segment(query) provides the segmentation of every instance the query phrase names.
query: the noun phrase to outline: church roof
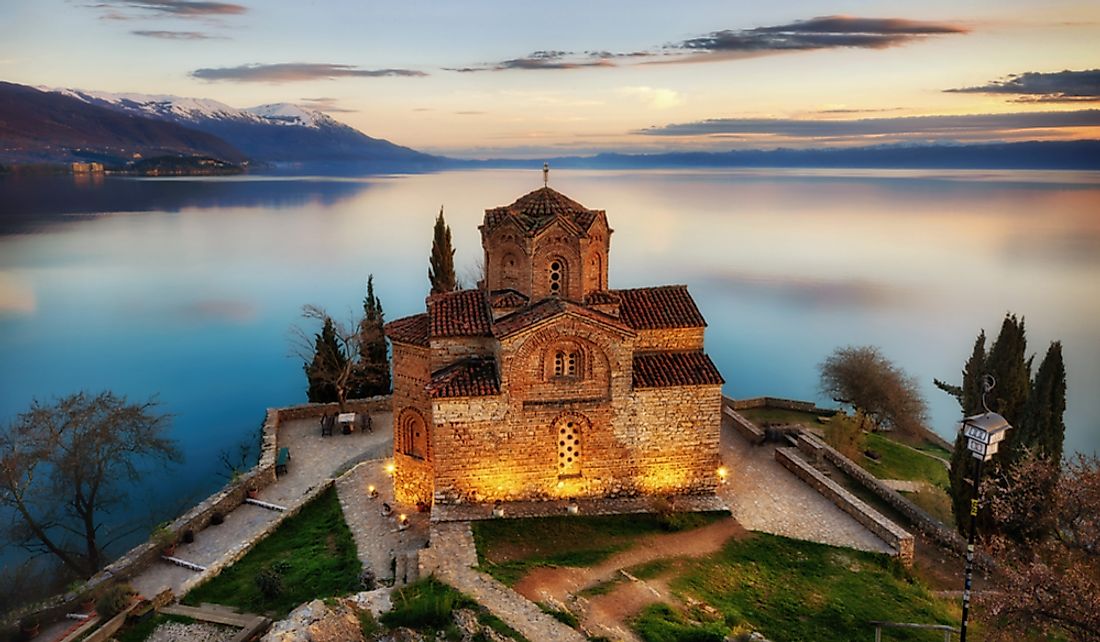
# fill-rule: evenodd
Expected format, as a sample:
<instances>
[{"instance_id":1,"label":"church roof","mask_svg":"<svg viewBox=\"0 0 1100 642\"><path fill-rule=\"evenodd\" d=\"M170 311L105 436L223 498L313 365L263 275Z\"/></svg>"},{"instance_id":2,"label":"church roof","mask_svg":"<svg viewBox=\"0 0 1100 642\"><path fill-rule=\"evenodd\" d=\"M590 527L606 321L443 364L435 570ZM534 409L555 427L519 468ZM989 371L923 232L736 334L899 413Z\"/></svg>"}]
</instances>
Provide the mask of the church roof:
<instances>
[{"instance_id":1,"label":"church roof","mask_svg":"<svg viewBox=\"0 0 1100 642\"><path fill-rule=\"evenodd\" d=\"M432 295L427 298L430 337L491 336L491 315L483 292L479 290L461 290L453 292Z\"/></svg>"},{"instance_id":2,"label":"church roof","mask_svg":"<svg viewBox=\"0 0 1100 642\"><path fill-rule=\"evenodd\" d=\"M633 386L639 388L702 385L722 385L724 381L716 367L707 355L701 352L664 352L635 355L633 359Z\"/></svg>"},{"instance_id":3,"label":"church roof","mask_svg":"<svg viewBox=\"0 0 1100 642\"><path fill-rule=\"evenodd\" d=\"M611 326L626 334L633 335L632 329L618 319L600 312L569 301L557 298L550 298L502 317L493 324L493 334L500 339L509 336L560 314L571 313L604 325Z\"/></svg>"},{"instance_id":4,"label":"church roof","mask_svg":"<svg viewBox=\"0 0 1100 642\"><path fill-rule=\"evenodd\" d=\"M486 227L492 228L506 220L515 220L522 229L528 232L538 231L560 216L571 222L583 231L587 230L603 211L591 210L551 188L545 187L528 193L509 205L486 210L484 223Z\"/></svg>"},{"instance_id":5,"label":"church roof","mask_svg":"<svg viewBox=\"0 0 1100 642\"><path fill-rule=\"evenodd\" d=\"M685 285L671 285L654 287L618 290L611 290L621 298L620 317L633 329L656 329L706 327L706 322L694 302Z\"/></svg>"},{"instance_id":6,"label":"church roof","mask_svg":"<svg viewBox=\"0 0 1100 642\"><path fill-rule=\"evenodd\" d=\"M433 398L447 398L496 395L500 393L500 386L496 371L495 361L490 358L468 358L446 367L433 374L427 389L429 396Z\"/></svg>"},{"instance_id":7,"label":"church roof","mask_svg":"<svg viewBox=\"0 0 1100 642\"><path fill-rule=\"evenodd\" d=\"M529 299L526 295L514 289L504 289L500 290L495 290L490 293L490 304L492 308L515 308L525 306Z\"/></svg>"},{"instance_id":8,"label":"church roof","mask_svg":"<svg viewBox=\"0 0 1100 642\"><path fill-rule=\"evenodd\" d=\"M422 313L415 315L398 319L385 325L384 329L385 335L393 341L412 344L425 347L429 347L428 324L428 314Z\"/></svg>"}]
</instances>

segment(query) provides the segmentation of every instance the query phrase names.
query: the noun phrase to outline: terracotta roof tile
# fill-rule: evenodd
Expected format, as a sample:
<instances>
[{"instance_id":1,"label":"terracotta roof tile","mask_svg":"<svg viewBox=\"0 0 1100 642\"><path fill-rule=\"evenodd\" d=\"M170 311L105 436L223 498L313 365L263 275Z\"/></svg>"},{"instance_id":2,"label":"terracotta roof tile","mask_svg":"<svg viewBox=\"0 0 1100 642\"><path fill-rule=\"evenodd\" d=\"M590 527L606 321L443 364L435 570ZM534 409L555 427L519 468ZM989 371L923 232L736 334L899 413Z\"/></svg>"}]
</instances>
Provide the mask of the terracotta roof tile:
<instances>
[{"instance_id":1,"label":"terracotta roof tile","mask_svg":"<svg viewBox=\"0 0 1100 642\"><path fill-rule=\"evenodd\" d=\"M724 381L716 367L704 352L667 352L635 355L633 359L633 384L635 388L705 385L722 385Z\"/></svg>"},{"instance_id":2,"label":"terracotta roof tile","mask_svg":"<svg viewBox=\"0 0 1100 642\"><path fill-rule=\"evenodd\" d=\"M428 313L419 314L395 320L385 325L384 330L386 336L392 341L417 345L425 347L429 346L428 327Z\"/></svg>"},{"instance_id":3,"label":"terracotta roof tile","mask_svg":"<svg viewBox=\"0 0 1100 642\"><path fill-rule=\"evenodd\" d=\"M529 300L527 296L513 289L493 290L489 297L491 308L513 308L525 306Z\"/></svg>"},{"instance_id":4,"label":"terracotta roof tile","mask_svg":"<svg viewBox=\"0 0 1100 642\"><path fill-rule=\"evenodd\" d=\"M492 358L468 358L446 367L433 374L427 390L431 398L448 398L497 395L500 391L495 362Z\"/></svg>"},{"instance_id":5,"label":"terracotta roof tile","mask_svg":"<svg viewBox=\"0 0 1100 642\"><path fill-rule=\"evenodd\" d=\"M433 338L438 337L465 336L491 336L490 314L484 294L479 290L462 290L454 292L432 295L427 298L429 320L429 336Z\"/></svg>"},{"instance_id":6,"label":"terracotta roof tile","mask_svg":"<svg viewBox=\"0 0 1100 642\"><path fill-rule=\"evenodd\" d=\"M599 210L591 210L551 188L545 187L526 194L509 205L485 210L484 225L491 229L506 220L513 219L527 232L534 232L549 224L559 216L579 227L582 231L586 231L603 212Z\"/></svg>"},{"instance_id":7,"label":"terracotta roof tile","mask_svg":"<svg viewBox=\"0 0 1100 642\"><path fill-rule=\"evenodd\" d=\"M612 326L629 335L633 335L632 330L619 319L563 299L555 298L550 298L502 317L494 323L493 332L496 337L501 338L511 335L545 320L563 313L569 312L602 324Z\"/></svg>"},{"instance_id":8,"label":"terracotta roof tile","mask_svg":"<svg viewBox=\"0 0 1100 642\"><path fill-rule=\"evenodd\" d=\"M620 315L623 320L634 329L649 329L705 327L707 323L696 306L685 285L664 286L611 291L621 297Z\"/></svg>"},{"instance_id":9,"label":"terracotta roof tile","mask_svg":"<svg viewBox=\"0 0 1100 642\"><path fill-rule=\"evenodd\" d=\"M585 304L616 304L621 302L621 297L617 294L611 291L605 290L599 290L597 291L592 291L585 295L584 300Z\"/></svg>"}]
</instances>

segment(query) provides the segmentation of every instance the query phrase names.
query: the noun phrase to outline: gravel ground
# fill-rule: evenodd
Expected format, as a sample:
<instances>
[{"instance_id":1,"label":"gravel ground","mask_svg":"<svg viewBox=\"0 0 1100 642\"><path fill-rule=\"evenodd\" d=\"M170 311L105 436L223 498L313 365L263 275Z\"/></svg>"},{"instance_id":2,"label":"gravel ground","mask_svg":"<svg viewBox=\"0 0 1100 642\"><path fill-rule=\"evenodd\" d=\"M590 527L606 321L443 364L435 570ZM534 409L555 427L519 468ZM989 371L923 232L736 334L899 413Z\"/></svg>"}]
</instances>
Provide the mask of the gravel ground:
<instances>
[{"instance_id":1,"label":"gravel ground","mask_svg":"<svg viewBox=\"0 0 1100 642\"><path fill-rule=\"evenodd\" d=\"M175 622L167 622L160 625L146 638L145 642L226 642L234 636L238 629L231 627L208 623L193 623L187 624Z\"/></svg>"}]
</instances>

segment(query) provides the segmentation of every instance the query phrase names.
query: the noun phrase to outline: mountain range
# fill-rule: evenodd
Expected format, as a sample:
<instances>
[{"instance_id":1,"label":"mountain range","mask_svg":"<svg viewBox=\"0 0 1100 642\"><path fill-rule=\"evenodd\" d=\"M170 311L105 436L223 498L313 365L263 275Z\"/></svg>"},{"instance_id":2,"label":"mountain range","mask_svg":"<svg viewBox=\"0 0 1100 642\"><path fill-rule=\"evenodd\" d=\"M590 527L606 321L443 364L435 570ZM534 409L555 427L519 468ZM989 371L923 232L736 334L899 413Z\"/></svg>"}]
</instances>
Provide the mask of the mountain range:
<instances>
[{"instance_id":1,"label":"mountain range","mask_svg":"<svg viewBox=\"0 0 1100 642\"><path fill-rule=\"evenodd\" d=\"M262 168L340 174L359 174L384 171L421 171L453 168L536 167L546 160L558 168L818 167L831 168L1012 169L1100 169L1100 140L965 144L888 145L841 148L749 150L636 154L613 153L528 160L462 160L430 155L365 134L319 111L283 102L241 109L212 100L172 96L59 89L39 89L0 81L0 166L37 163L58 165L79 161L99 161L110 167L123 167L137 160L163 156L207 158Z\"/></svg>"},{"instance_id":2,"label":"mountain range","mask_svg":"<svg viewBox=\"0 0 1100 642\"><path fill-rule=\"evenodd\" d=\"M316 163L357 163L368 169L411 170L436 168L443 159L369 136L320 112L285 103L269 104L241 110L213 100L160 95L97 92L71 89L38 89L0 81L0 163L98 161L113 167L148 156L203 156L236 163L247 161L254 165Z\"/></svg>"}]
</instances>

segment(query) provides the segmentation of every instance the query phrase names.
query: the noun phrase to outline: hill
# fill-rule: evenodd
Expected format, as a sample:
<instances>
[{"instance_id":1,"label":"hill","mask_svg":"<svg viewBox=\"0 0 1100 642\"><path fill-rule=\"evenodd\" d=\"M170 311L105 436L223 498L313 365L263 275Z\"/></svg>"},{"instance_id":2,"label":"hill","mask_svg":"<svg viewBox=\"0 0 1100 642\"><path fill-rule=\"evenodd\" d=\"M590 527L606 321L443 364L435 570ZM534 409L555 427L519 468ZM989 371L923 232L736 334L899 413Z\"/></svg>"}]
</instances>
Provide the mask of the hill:
<instances>
[{"instance_id":1,"label":"hill","mask_svg":"<svg viewBox=\"0 0 1100 642\"><path fill-rule=\"evenodd\" d=\"M247 156L240 150L216 136L170 122L120 112L89 104L71 97L10 83L0 82L0 163L67 163L75 161L98 161L117 166L138 158L154 156L205 156L233 163L245 162Z\"/></svg>"}]
</instances>

